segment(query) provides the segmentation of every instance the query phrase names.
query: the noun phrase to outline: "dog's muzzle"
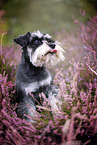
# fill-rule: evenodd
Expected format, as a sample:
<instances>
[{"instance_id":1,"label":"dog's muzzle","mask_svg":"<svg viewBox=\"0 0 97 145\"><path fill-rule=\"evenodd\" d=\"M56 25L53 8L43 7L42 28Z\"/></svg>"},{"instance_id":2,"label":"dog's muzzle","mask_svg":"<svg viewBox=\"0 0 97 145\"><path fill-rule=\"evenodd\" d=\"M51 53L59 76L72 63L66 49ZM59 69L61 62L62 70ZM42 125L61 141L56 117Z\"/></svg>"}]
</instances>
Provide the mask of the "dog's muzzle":
<instances>
[{"instance_id":1,"label":"dog's muzzle","mask_svg":"<svg viewBox=\"0 0 97 145\"><path fill-rule=\"evenodd\" d=\"M55 49L53 50L52 50L46 53L45 56L48 54L52 54L57 53L57 50Z\"/></svg>"}]
</instances>

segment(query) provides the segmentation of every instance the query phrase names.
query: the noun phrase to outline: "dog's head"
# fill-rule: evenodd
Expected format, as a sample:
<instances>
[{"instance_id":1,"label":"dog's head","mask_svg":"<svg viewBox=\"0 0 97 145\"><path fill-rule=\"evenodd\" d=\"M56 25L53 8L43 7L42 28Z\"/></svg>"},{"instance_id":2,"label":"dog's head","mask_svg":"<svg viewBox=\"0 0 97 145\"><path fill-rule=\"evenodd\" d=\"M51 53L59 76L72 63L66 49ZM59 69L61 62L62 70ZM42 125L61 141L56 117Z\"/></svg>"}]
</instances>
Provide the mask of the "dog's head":
<instances>
[{"instance_id":1,"label":"dog's head","mask_svg":"<svg viewBox=\"0 0 97 145\"><path fill-rule=\"evenodd\" d=\"M38 66L40 67L44 65L50 66L49 67L54 65L58 63L59 61L63 61L65 57L64 58L63 52L64 54L64 51L60 43L51 39L53 38L48 34L44 34L39 31L35 32L32 33L28 32L27 34L23 35L21 35L15 39L13 40L21 46L24 48L22 49L27 49L28 56L30 61L33 65L37 67Z\"/></svg>"}]
</instances>

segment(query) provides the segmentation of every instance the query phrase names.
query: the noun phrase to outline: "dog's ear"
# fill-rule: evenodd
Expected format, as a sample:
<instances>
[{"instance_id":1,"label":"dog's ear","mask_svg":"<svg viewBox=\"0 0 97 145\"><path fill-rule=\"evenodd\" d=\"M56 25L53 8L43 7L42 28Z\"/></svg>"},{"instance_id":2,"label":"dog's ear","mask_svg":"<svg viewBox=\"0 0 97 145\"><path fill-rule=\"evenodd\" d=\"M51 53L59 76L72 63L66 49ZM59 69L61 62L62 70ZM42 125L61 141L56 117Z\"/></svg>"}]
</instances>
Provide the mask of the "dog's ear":
<instances>
[{"instance_id":1,"label":"dog's ear","mask_svg":"<svg viewBox=\"0 0 97 145\"><path fill-rule=\"evenodd\" d=\"M29 31L27 34L18 36L15 40L14 38L14 42L15 42L20 45L20 46L25 47L28 45L30 36L31 36L31 33Z\"/></svg>"}]
</instances>

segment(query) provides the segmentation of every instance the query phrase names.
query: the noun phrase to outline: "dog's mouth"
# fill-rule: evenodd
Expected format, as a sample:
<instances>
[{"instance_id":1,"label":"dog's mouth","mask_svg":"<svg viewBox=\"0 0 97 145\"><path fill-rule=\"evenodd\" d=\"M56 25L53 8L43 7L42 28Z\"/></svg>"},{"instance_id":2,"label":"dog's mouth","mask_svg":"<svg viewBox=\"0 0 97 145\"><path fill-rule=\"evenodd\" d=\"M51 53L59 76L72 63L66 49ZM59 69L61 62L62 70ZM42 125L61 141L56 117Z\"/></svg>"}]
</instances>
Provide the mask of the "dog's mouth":
<instances>
[{"instance_id":1,"label":"dog's mouth","mask_svg":"<svg viewBox=\"0 0 97 145\"><path fill-rule=\"evenodd\" d=\"M58 52L56 51L58 50L54 49L50 51L45 54L45 56L48 54L53 54Z\"/></svg>"}]
</instances>

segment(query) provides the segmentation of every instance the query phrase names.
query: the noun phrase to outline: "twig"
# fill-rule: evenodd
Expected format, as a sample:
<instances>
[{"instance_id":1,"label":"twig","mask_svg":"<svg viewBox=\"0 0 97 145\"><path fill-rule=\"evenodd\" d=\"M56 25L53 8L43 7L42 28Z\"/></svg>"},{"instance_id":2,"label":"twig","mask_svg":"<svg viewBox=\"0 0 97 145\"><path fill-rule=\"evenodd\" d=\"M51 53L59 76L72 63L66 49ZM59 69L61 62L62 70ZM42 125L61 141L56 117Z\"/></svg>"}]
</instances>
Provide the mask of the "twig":
<instances>
[{"instance_id":1,"label":"twig","mask_svg":"<svg viewBox=\"0 0 97 145\"><path fill-rule=\"evenodd\" d=\"M42 109L49 111L53 111L52 110L42 106L36 105L37 108Z\"/></svg>"},{"instance_id":2,"label":"twig","mask_svg":"<svg viewBox=\"0 0 97 145\"><path fill-rule=\"evenodd\" d=\"M7 32L4 32L1 37L1 62L2 60L2 47L3 37L6 33L7 35Z\"/></svg>"},{"instance_id":3,"label":"twig","mask_svg":"<svg viewBox=\"0 0 97 145\"><path fill-rule=\"evenodd\" d=\"M49 109L43 106L36 105L37 108L42 109L49 111L53 111L53 109ZM58 110L58 112L56 113L63 114L67 114L64 112L62 112Z\"/></svg>"},{"instance_id":4,"label":"twig","mask_svg":"<svg viewBox=\"0 0 97 145\"><path fill-rule=\"evenodd\" d=\"M95 71L87 64L87 66L96 76L97 74L97 72Z\"/></svg>"},{"instance_id":5,"label":"twig","mask_svg":"<svg viewBox=\"0 0 97 145\"><path fill-rule=\"evenodd\" d=\"M76 87L76 83L79 73L79 71L77 71L74 76L73 78L72 85L72 91L73 91L76 98L78 100L77 94L76 89L77 91Z\"/></svg>"},{"instance_id":6,"label":"twig","mask_svg":"<svg viewBox=\"0 0 97 145\"><path fill-rule=\"evenodd\" d=\"M51 123L52 125L52 120L51 122L50 120L48 124L40 136L40 144L42 145L43 143L43 137L46 133L48 129L49 128L50 128Z\"/></svg>"},{"instance_id":7,"label":"twig","mask_svg":"<svg viewBox=\"0 0 97 145\"><path fill-rule=\"evenodd\" d=\"M29 92L29 96L30 94L32 98L40 105L41 105L37 100L37 98L36 100L33 94L30 93L32 92ZM29 91L28 87L27 90Z\"/></svg>"},{"instance_id":8,"label":"twig","mask_svg":"<svg viewBox=\"0 0 97 145\"><path fill-rule=\"evenodd\" d=\"M75 139L80 130L82 126L82 119L79 124L79 126L76 130L76 134L75 132L74 137Z\"/></svg>"},{"instance_id":9,"label":"twig","mask_svg":"<svg viewBox=\"0 0 97 145\"><path fill-rule=\"evenodd\" d=\"M91 139L87 141L82 145L87 145L91 140Z\"/></svg>"},{"instance_id":10,"label":"twig","mask_svg":"<svg viewBox=\"0 0 97 145\"><path fill-rule=\"evenodd\" d=\"M76 90L75 85L75 83L78 77L79 72L76 72L73 78L73 90Z\"/></svg>"}]
</instances>

